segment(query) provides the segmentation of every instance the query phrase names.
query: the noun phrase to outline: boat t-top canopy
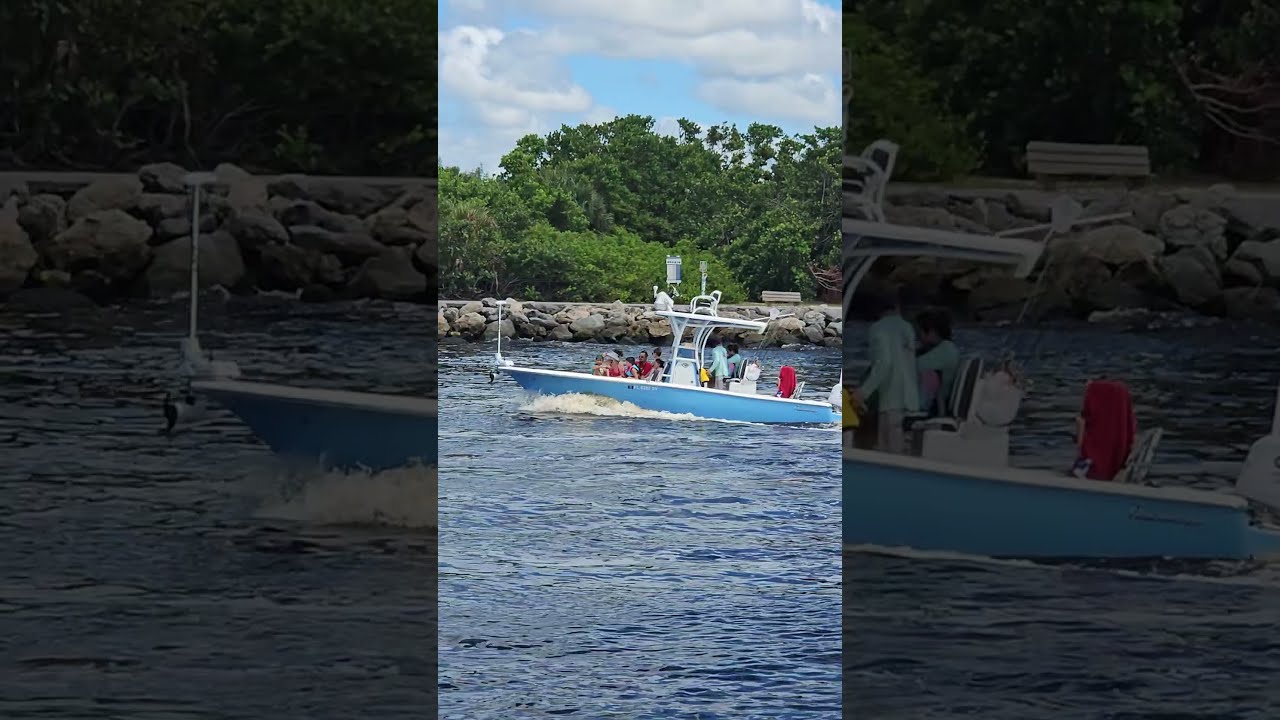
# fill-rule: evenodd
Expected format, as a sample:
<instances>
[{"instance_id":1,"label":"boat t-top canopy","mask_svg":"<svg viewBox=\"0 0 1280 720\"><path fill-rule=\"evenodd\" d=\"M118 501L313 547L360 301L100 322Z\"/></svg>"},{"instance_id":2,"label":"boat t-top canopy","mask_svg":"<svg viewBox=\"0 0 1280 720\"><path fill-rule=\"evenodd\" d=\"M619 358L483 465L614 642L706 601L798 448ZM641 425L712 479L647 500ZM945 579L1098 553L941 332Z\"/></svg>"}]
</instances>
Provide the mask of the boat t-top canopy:
<instances>
[{"instance_id":1,"label":"boat t-top canopy","mask_svg":"<svg viewBox=\"0 0 1280 720\"><path fill-rule=\"evenodd\" d=\"M1047 224L1011 229L995 235L985 235L892 224L888 222L883 207L885 191L894 167L898 145L888 140L877 140L859 156L845 158L842 273L845 316L851 315L852 297L861 281L877 258L891 256L950 258L988 264L1012 266L1017 277L1029 277L1041 258L1050 236L1064 233L1077 226L1115 221L1128 217L1129 212L1082 218L1083 208L1073 199L1062 195L1051 204L1051 221ZM1048 231L1043 242L1012 236L1037 231Z\"/></svg>"},{"instance_id":2,"label":"boat t-top canopy","mask_svg":"<svg viewBox=\"0 0 1280 720\"><path fill-rule=\"evenodd\" d=\"M975 234L900 225L847 218L843 218L843 261L846 280L844 291L847 296L853 292L876 258L890 256L931 257L958 259L997 265L1013 266L1015 276L1026 277L1032 272L1045 248L1044 243L1013 237Z\"/></svg>"},{"instance_id":3,"label":"boat t-top canopy","mask_svg":"<svg viewBox=\"0 0 1280 720\"><path fill-rule=\"evenodd\" d=\"M763 333L769 324L762 322L701 313L682 312L665 310L663 311L654 311L656 315L668 318L674 327L678 324L683 327L721 327L745 329Z\"/></svg>"}]
</instances>

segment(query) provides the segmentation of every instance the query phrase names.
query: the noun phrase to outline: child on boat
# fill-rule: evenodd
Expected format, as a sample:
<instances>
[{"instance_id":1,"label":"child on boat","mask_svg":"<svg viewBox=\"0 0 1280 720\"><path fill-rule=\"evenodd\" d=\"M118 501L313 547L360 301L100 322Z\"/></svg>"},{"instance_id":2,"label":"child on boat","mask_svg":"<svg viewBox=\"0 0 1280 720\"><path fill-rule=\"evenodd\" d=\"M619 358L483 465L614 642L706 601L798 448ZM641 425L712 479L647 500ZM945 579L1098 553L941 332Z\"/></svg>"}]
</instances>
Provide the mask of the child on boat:
<instances>
[{"instance_id":1,"label":"child on boat","mask_svg":"<svg viewBox=\"0 0 1280 720\"><path fill-rule=\"evenodd\" d=\"M639 368L635 357L626 357L623 366L623 377L634 378L640 378Z\"/></svg>"}]
</instances>

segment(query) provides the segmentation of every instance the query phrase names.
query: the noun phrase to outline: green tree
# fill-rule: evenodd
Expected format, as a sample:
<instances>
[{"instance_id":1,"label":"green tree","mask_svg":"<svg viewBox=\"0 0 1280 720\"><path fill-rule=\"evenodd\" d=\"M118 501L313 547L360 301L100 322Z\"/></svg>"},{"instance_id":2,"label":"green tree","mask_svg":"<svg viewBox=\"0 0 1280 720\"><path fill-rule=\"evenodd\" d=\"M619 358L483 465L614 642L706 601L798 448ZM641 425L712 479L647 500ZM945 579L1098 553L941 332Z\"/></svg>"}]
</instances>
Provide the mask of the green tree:
<instances>
[{"instance_id":1,"label":"green tree","mask_svg":"<svg viewBox=\"0 0 1280 720\"><path fill-rule=\"evenodd\" d=\"M967 164L997 174L1021 173L1025 144L1032 140L1146 145L1159 171L1205 170L1272 177L1280 175L1280 87L1280 9L1270 0L1039 0L880 0L845 3L844 42L854 53L855 94L851 110L849 140L854 149L877 136L890 136L904 147L901 176L925 178L964 172Z\"/></svg>"},{"instance_id":2,"label":"green tree","mask_svg":"<svg viewBox=\"0 0 1280 720\"><path fill-rule=\"evenodd\" d=\"M529 298L594 301L651 300L653 284L663 285L666 254L679 254L692 268L701 260L709 261L711 281L727 301L746 299L765 289L796 290L811 296L815 289L812 267L838 265L840 136L837 128L818 128L811 134L788 136L775 126L754 123L743 132L728 124L705 128L681 119L676 137L656 133L652 117L628 116L604 123L562 127L544 137L524 136L503 158L496 178L444 167L439 172L442 209L441 254L452 259L445 272L464 262L475 245L464 232L445 232L445 203L470 198L489 210L503 267L492 286L468 269L442 281L449 294L461 298L500 290Z\"/></svg>"},{"instance_id":3,"label":"green tree","mask_svg":"<svg viewBox=\"0 0 1280 720\"><path fill-rule=\"evenodd\" d=\"M423 174L436 172L436 6L414 0L175 0L148 3L143 0L5 0L0 6L0 81L7 90L0 99L0 161L6 165L130 169L148 161L171 160L195 167L231 160L254 170Z\"/></svg>"}]
</instances>

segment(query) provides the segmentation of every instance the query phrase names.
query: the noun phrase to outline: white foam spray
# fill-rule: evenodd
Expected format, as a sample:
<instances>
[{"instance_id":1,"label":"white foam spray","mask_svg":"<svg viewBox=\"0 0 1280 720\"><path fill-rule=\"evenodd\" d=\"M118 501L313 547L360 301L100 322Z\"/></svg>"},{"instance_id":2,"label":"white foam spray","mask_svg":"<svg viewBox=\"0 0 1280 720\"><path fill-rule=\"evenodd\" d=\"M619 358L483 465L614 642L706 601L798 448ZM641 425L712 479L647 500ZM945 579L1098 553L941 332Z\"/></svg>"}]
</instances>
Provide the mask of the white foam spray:
<instances>
[{"instance_id":1,"label":"white foam spray","mask_svg":"<svg viewBox=\"0 0 1280 720\"><path fill-rule=\"evenodd\" d=\"M255 514L261 518L274 518L312 525L352 525L393 527L411 529L434 529L438 527L437 510L438 477L436 467L412 466L373 474L358 472L317 472L281 479L273 498L262 505Z\"/></svg>"}]
</instances>

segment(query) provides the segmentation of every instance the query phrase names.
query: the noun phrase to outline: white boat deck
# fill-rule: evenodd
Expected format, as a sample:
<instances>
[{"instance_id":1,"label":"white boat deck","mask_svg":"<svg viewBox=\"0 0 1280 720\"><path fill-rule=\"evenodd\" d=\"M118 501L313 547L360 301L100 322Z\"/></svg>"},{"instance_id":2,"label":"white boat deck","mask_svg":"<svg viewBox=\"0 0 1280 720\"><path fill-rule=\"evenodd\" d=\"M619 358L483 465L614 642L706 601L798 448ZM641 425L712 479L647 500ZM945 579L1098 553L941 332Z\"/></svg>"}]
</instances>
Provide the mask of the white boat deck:
<instances>
[{"instance_id":1,"label":"white boat deck","mask_svg":"<svg viewBox=\"0 0 1280 720\"><path fill-rule=\"evenodd\" d=\"M928 460L922 458L871 451L845 449L843 457L849 461L887 466L905 470L999 482L1050 489L1118 495L1140 499L1181 502L1243 510L1248 508L1248 501L1237 495L1190 488L1160 487L1082 479L1073 476L1035 469L1011 467L988 467L959 465Z\"/></svg>"},{"instance_id":2,"label":"white boat deck","mask_svg":"<svg viewBox=\"0 0 1280 720\"><path fill-rule=\"evenodd\" d=\"M438 399L316 388L308 388L256 382L219 380L193 381L192 390L213 393L221 392L246 396L254 396L266 399L293 401L311 404L330 405L362 410L434 417L438 415Z\"/></svg>"}]
</instances>

